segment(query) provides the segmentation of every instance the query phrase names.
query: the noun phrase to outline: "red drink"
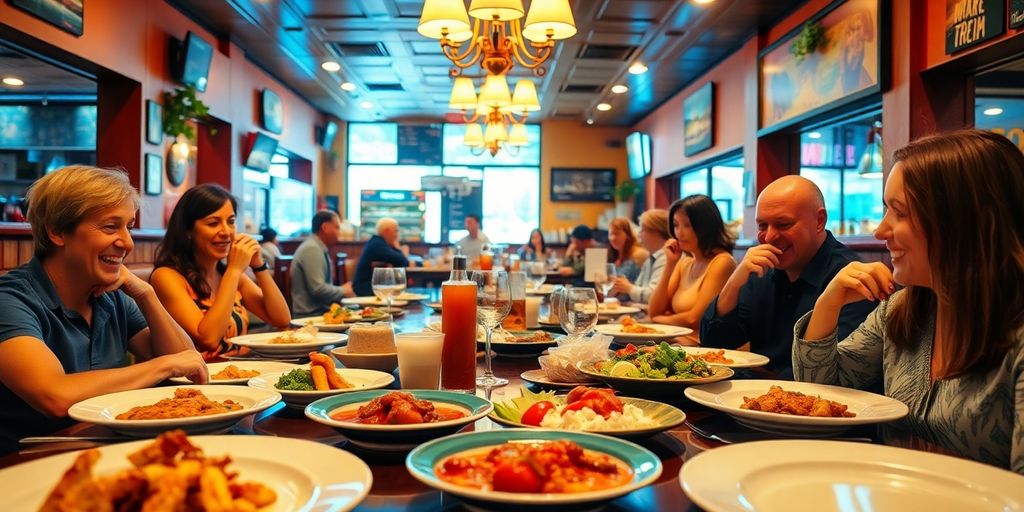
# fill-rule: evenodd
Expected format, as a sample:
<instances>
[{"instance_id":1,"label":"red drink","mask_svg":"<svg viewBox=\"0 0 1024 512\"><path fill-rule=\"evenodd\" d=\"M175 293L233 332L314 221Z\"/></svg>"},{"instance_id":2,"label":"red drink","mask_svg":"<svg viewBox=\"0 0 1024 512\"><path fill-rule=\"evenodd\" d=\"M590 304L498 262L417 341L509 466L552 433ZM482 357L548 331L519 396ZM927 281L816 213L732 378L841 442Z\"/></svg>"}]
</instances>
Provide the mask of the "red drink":
<instances>
[{"instance_id":1,"label":"red drink","mask_svg":"<svg viewBox=\"0 0 1024 512\"><path fill-rule=\"evenodd\" d=\"M445 335L442 351L441 368L441 389L474 393L476 388L476 380L477 284L469 280L465 270L466 260L464 256L459 255L454 258L451 279L442 284L441 294L442 310L442 331Z\"/></svg>"},{"instance_id":2,"label":"red drink","mask_svg":"<svg viewBox=\"0 0 1024 512\"><path fill-rule=\"evenodd\" d=\"M511 331L521 331L526 330L526 303L525 298L511 300L510 311L502 323L502 327Z\"/></svg>"},{"instance_id":3,"label":"red drink","mask_svg":"<svg viewBox=\"0 0 1024 512\"><path fill-rule=\"evenodd\" d=\"M493 259L494 255L489 252L482 252L479 257L479 264L480 270L488 271L493 269Z\"/></svg>"}]
</instances>

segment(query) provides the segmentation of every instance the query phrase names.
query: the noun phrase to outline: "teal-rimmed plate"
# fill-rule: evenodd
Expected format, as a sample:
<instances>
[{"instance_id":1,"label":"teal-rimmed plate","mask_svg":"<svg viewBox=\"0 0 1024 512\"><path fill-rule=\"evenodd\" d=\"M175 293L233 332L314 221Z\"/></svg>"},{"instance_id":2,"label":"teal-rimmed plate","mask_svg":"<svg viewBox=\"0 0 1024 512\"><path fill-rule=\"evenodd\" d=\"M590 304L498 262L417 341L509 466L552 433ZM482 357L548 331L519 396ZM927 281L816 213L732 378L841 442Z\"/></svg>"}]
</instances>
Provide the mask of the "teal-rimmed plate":
<instances>
[{"instance_id":1,"label":"teal-rimmed plate","mask_svg":"<svg viewBox=\"0 0 1024 512\"><path fill-rule=\"evenodd\" d=\"M622 438L633 439L644 438L681 425L686 419L685 413L677 408L660 402L636 398L624 397L618 397L624 404L635 406L643 412L644 416L649 418L654 422L654 426L638 428L621 428L597 430L583 430L581 431L603 434ZM508 417L502 414L500 409L496 408L487 417L504 426L534 429L541 428L535 426L523 424L516 418ZM558 395L549 400L557 406L566 405L566 395Z\"/></svg>"},{"instance_id":2,"label":"teal-rimmed plate","mask_svg":"<svg viewBox=\"0 0 1024 512\"><path fill-rule=\"evenodd\" d=\"M332 427L347 437L352 443L367 449L382 451L407 451L427 441L452 434L469 424L487 415L493 408L491 402L480 397L456 392L428 390L402 390L413 395L418 400L428 400L436 404L458 409L465 413L465 417L433 423L398 425L364 424L336 420L330 415L345 410L356 409L374 399L393 391L381 390L348 393L318 400L308 405L305 410L305 415L314 421Z\"/></svg>"},{"instance_id":3,"label":"teal-rimmed plate","mask_svg":"<svg viewBox=\"0 0 1024 512\"><path fill-rule=\"evenodd\" d=\"M734 371L727 367L708 365L713 374L709 377L694 379L664 379L621 377L606 375L595 369L595 361L579 361L576 366L582 373L599 380L616 390L628 395L662 398L671 398L682 399L685 388L694 385L713 383L727 379L734 375Z\"/></svg>"},{"instance_id":4,"label":"teal-rimmed plate","mask_svg":"<svg viewBox=\"0 0 1024 512\"><path fill-rule=\"evenodd\" d=\"M406 466L412 476L429 486L458 496L472 505L480 505L486 508L500 507L517 510L562 507L569 505L596 504L614 499L646 486L655 481L662 474L662 464L656 455L648 450L633 443L612 437L596 434L543 429L509 429L458 434L424 444L413 450L406 458ZM512 441L525 442L541 442L567 439L587 450L603 453L620 460L633 471L633 480L623 486L603 490L574 493L520 493L488 491L455 485L444 481L437 477L433 469L448 457L468 451L483 449Z\"/></svg>"}]
</instances>

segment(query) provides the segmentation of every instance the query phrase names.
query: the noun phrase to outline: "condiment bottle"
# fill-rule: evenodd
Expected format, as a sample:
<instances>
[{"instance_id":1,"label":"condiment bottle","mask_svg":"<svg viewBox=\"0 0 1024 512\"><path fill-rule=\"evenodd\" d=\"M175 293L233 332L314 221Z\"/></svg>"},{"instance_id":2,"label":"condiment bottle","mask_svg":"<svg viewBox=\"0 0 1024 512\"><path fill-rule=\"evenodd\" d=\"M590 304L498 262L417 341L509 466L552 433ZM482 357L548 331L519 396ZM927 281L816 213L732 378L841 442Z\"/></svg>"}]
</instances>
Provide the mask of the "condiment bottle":
<instances>
[{"instance_id":1,"label":"condiment bottle","mask_svg":"<svg viewBox=\"0 0 1024 512\"><path fill-rule=\"evenodd\" d=\"M458 253L452 260L452 268L449 280L442 283L441 289L442 317L441 329L445 334L442 352L441 375L441 388L445 390L475 393L476 365L476 344L477 324L476 320L477 294L477 284L470 280L467 273L467 257Z\"/></svg>"}]
</instances>

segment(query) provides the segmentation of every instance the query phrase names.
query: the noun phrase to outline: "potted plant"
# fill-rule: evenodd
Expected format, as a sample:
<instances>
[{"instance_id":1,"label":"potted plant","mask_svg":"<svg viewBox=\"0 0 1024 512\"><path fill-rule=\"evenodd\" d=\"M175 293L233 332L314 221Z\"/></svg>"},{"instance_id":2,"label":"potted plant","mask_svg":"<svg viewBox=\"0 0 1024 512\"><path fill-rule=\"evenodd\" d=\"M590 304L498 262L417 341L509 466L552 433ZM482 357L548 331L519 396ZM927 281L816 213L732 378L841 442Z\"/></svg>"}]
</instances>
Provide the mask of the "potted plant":
<instances>
[{"instance_id":1,"label":"potted plant","mask_svg":"<svg viewBox=\"0 0 1024 512\"><path fill-rule=\"evenodd\" d=\"M634 208L636 194L641 190L635 180L628 179L616 185L613 191L613 195L616 201L616 215L621 217L631 218Z\"/></svg>"},{"instance_id":2,"label":"potted plant","mask_svg":"<svg viewBox=\"0 0 1024 512\"><path fill-rule=\"evenodd\" d=\"M190 140L195 138L195 131L189 122L193 120L201 120L209 115L209 109L207 105L196 97L196 91L194 85L188 85L170 92L163 92L163 128L165 133L175 139L180 135Z\"/></svg>"}]
</instances>

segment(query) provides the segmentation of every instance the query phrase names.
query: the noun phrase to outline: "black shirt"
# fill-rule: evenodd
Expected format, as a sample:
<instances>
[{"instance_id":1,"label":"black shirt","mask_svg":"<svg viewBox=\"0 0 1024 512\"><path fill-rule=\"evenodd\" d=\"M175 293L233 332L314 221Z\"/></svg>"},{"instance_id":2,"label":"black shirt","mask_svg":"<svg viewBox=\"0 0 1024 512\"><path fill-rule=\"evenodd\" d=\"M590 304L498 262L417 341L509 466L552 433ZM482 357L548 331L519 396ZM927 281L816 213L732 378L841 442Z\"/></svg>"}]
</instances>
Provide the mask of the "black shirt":
<instances>
[{"instance_id":1,"label":"black shirt","mask_svg":"<svg viewBox=\"0 0 1024 512\"><path fill-rule=\"evenodd\" d=\"M381 237L374 234L364 247L359 259L352 284L354 292L360 296L373 296L372 283L373 269L378 266L399 267L409 267L409 261L403 252L390 245Z\"/></svg>"},{"instance_id":2,"label":"black shirt","mask_svg":"<svg viewBox=\"0 0 1024 512\"><path fill-rule=\"evenodd\" d=\"M826 239L797 280L791 282L784 270L769 269L762 278L752 274L740 291L736 309L723 316L717 316L717 298L710 304L701 321L701 345L716 348L735 348L749 341L751 351L771 358L767 368L787 378L792 378L792 358L793 326L799 318L812 309L816 300L835 275L850 262L859 260L857 254L835 239L829 231ZM876 303L865 300L847 305L842 309L838 325L838 339L842 340L862 323L865 317L876 307Z\"/></svg>"}]
</instances>

